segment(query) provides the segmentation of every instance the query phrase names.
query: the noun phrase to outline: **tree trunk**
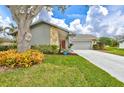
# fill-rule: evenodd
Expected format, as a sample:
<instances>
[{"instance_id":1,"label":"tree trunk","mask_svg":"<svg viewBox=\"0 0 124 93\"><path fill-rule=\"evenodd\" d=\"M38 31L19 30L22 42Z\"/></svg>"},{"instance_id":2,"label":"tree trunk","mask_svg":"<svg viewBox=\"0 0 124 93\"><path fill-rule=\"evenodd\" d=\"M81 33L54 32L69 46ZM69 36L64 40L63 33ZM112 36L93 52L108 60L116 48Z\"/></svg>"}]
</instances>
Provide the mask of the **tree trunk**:
<instances>
[{"instance_id":1,"label":"tree trunk","mask_svg":"<svg viewBox=\"0 0 124 93\"><path fill-rule=\"evenodd\" d=\"M32 37L30 29L30 23L25 21L25 23L23 20L22 22L18 24L18 30L19 28L17 39L17 48L18 52L23 52L31 48L31 37Z\"/></svg>"},{"instance_id":2,"label":"tree trunk","mask_svg":"<svg viewBox=\"0 0 124 93\"><path fill-rule=\"evenodd\" d=\"M32 21L32 20L41 10L44 6L42 5L27 5L29 6L23 5L18 5L20 6L13 5L15 6L8 6L12 13L13 17L15 20L18 26L18 31L19 29L18 33L17 40L18 45L17 46L18 52L23 52L29 49L30 49L31 45L31 38L32 36L30 30L30 25Z\"/></svg>"}]
</instances>

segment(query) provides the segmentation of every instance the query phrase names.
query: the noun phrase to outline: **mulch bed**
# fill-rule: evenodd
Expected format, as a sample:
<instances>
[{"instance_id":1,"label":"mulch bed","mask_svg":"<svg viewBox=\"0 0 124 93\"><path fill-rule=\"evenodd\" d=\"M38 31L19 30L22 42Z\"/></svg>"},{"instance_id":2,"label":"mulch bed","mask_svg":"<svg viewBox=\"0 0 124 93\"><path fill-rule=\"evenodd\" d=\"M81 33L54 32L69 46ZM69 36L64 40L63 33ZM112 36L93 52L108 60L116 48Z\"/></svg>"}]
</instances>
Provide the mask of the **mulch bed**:
<instances>
[{"instance_id":1,"label":"mulch bed","mask_svg":"<svg viewBox=\"0 0 124 93\"><path fill-rule=\"evenodd\" d=\"M13 70L5 66L0 66L0 72L12 71L10 70Z\"/></svg>"}]
</instances>

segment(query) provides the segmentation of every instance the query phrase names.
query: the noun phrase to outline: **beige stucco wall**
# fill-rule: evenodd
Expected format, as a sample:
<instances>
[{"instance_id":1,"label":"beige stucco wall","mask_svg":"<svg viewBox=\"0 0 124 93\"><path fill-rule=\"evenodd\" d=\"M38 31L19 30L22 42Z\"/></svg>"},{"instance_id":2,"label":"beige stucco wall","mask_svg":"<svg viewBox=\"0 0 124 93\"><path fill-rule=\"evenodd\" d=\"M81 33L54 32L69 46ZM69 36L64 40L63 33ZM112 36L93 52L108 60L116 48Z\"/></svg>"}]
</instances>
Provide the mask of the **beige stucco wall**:
<instances>
[{"instance_id":1,"label":"beige stucco wall","mask_svg":"<svg viewBox=\"0 0 124 93\"><path fill-rule=\"evenodd\" d=\"M50 43L50 34L49 29L50 31L50 26L46 24L41 24L43 23L39 24L31 28L32 37L31 44L32 45L49 45Z\"/></svg>"}]
</instances>

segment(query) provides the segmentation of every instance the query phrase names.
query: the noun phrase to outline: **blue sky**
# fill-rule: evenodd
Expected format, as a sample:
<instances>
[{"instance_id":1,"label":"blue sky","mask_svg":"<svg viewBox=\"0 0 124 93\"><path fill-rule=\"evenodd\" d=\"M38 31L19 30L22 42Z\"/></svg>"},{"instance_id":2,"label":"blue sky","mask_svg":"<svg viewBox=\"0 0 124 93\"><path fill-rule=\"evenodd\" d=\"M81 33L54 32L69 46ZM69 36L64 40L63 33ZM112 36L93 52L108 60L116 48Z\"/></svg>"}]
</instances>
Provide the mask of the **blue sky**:
<instances>
[{"instance_id":1,"label":"blue sky","mask_svg":"<svg viewBox=\"0 0 124 93\"><path fill-rule=\"evenodd\" d=\"M57 6L55 6L53 10L54 16L53 15L54 18L65 19L65 23L68 24L75 19L79 18L80 19L82 24L85 22L85 17L86 19L87 12L89 8L88 6L80 5L81 6L77 5L72 5L74 6L70 6L63 12L57 10L59 10Z\"/></svg>"},{"instance_id":2,"label":"blue sky","mask_svg":"<svg viewBox=\"0 0 124 93\"><path fill-rule=\"evenodd\" d=\"M72 5L74 6L70 6L63 12L60 11L57 6L54 6L52 12L53 10L54 15L52 17L61 19L65 19L65 23L67 23L68 24L76 18L78 18L82 21L80 22L83 23L85 22L85 18L87 14L88 9L89 7L88 6L80 5L81 6L77 5ZM7 7L3 5L0 5L0 14L3 18L10 17L12 21L12 17L11 13Z\"/></svg>"},{"instance_id":3,"label":"blue sky","mask_svg":"<svg viewBox=\"0 0 124 93\"><path fill-rule=\"evenodd\" d=\"M8 17L13 18L11 16L11 12L10 11L6 6L2 5L0 5L0 15L4 18Z\"/></svg>"},{"instance_id":4,"label":"blue sky","mask_svg":"<svg viewBox=\"0 0 124 93\"><path fill-rule=\"evenodd\" d=\"M118 5L113 6L105 5L107 6L97 5L93 6L81 5L74 5L70 6L63 12L60 11L57 6L55 6L48 12L45 8L41 10L41 11L38 16L35 17L34 20L35 21L40 19L48 21L60 26L65 27L63 28L69 29L69 30L78 34L91 34L95 35L99 37L100 36L111 36L120 35L124 34L124 6L116 6ZM0 6L0 21L12 21L12 17L11 13L7 7L5 6Z\"/></svg>"}]
</instances>

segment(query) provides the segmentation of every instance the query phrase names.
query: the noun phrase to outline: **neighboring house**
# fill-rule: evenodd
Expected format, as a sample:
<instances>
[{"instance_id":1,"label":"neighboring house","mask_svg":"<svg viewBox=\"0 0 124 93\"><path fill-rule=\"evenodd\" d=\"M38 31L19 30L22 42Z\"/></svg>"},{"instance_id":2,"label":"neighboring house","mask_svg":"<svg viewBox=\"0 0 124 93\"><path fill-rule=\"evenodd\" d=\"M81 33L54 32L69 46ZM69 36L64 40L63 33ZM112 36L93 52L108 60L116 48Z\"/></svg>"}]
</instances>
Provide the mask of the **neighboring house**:
<instances>
[{"instance_id":1,"label":"neighboring house","mask_svg":"<svg viewBox=\"0 0 124 93\"><path fill-rule=\"evenodd\" d=\"M119 48L124 48L124 35L118 35L116 37L115 35L115 39L119 42Z\"/></svg>"},{"instance_id":2,"label":"neighboring house","mask_svg":"<svg viewBox=\"0 0 124 93\"><path fill-rule=\"evenodd\" d=\"M56 45L61 49L68 49L69 42L68 40L69 32L68 30L63 28L51 23L44 21L39 21L34 23L30 26L32 35L31 44L32 45ZM15 32L13 33L11 34L16 35ZM16 32L17 33L17 30Z\"/></svg>"},{"instance_id":3,"label":"neighboring house","mask_svg":"<svg viewBox=\"0 0 124 93\"><path fill-rule=\"evenodd\" d=\"M124 48L124 38L123 40L119 40L119 48Z\"/></svg>"},{"instance_id":4,"label":"neighboring house","mask_svg":"<svg viewBox=\"0 0 124 93\"><path fill-rule=\"evenodd\" d=\"M71 44L72 42L72 46L71 49L76 50L88 50L93 48L93 44L97 43L96 42L96 38L97 39L95 36L88 34L78 34L80 35L70 36L70 39L69 37Z\"/></svg>"},{"instance_id":5,"label":"neighboring house","mask_svg":"<svg viewBox=\"0 0 124 93\"><path fill-rule=\"evenodd\" d=\"M13 45L14 44L13 40L12 40L5 38L1 38L0 36L0 46L3 45L4 46Z\"/></svg>"}]
</instances>

